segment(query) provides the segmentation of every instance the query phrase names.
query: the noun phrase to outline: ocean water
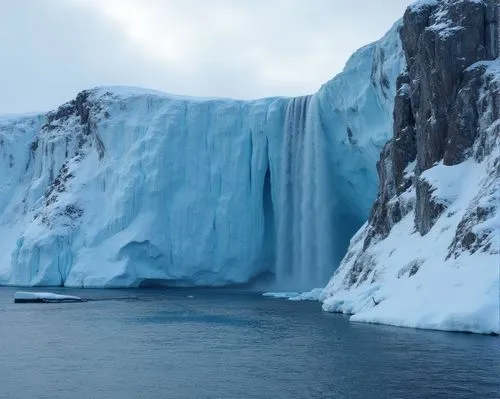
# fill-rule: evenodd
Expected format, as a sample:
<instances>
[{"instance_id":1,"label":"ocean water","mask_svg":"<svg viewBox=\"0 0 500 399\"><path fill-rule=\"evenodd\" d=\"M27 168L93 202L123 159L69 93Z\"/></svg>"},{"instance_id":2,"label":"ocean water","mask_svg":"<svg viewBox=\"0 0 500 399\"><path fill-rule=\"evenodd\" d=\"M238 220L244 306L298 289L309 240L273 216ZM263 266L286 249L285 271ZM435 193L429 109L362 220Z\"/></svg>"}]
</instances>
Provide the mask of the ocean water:
<instances>
[{"instance_id":1,"label":"ocean water","mask_svg":"<svg viewBox=\"0 0 500 399\"><path fill-rule=\"evenodd\" d=\"M370 398L497 398L500 391L500 339L496 337L409 329L385 326L350 323L347 316L323 313L318 303L278 300L243 291L218 289L63 290L64 293L109 300L80 303L54 304L13 304L14 288L0 288L0 398L94 399L179 398Z\"/></svg>"}]
</instances>

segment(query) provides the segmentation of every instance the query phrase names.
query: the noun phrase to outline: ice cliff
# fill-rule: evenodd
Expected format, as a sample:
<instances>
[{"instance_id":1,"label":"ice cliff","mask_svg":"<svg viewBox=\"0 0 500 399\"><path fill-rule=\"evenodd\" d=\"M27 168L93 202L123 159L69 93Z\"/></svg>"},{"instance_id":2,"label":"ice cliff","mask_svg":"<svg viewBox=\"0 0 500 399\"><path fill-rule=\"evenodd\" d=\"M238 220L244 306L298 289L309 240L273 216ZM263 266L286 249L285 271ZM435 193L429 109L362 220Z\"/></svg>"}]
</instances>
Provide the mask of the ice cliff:
<instances>
[{"instance_id":1,"label":"ice cliff","mask_svg":"<svg viewBox=\"0 0 500 399\"><path fill-rule=\"evenodd\" d=\"M0 284L28 286L117 287L153 284L190 285L220 285L246 282L264 273L273 274L278 289L306 289L324 285L344 254L351 236L366 219L377 190L375 164L381 149L391 135L396 78L404 66L398 23L379 41L357 51L346 64L344 71L322 87L316 94L297 98L273 98L251 101L189 98L124 87L98 88L81 92L75 99L44 115L0 118Z\"/></svg>"},{"instance_id":2,"label":"ice cliff","mask_svg":"<svg viewBox=\"0 0 500 399\"><path fill-rule=\"evenodd\" d=\"M500 114L499 3L494 0L426 0L409 7L404 16L401 37L408 68L398 77L394 113L394 136L384 147L377 166L380 183L378 194L368 221L353 237L347 254L323 293L323 309L353 314L351 320L414 327L500 334Z\"/></svg>"}]
</instances>

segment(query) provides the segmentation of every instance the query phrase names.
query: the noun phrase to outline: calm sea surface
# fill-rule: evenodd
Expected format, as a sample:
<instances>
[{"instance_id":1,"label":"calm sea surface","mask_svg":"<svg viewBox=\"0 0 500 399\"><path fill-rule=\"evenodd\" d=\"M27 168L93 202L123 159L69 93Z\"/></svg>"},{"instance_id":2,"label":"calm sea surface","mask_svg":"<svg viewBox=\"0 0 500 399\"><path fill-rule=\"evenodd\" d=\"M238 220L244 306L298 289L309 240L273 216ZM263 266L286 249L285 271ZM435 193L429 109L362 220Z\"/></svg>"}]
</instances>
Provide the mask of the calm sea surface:
<instances>
[{"instance_id":1,"label":"calm sea surface","mask_svg":"<svg viewBox=\"0 0 500 399\"><path fill-rule=\"evenodd\" d=\"M346 316L323 313L318 303L277 300L244 291L216 289L112 290L62 290L63 293L96 298L126 297L130 299L61 304L13 304L14 288L0 288L0 398L95 399L182 398L351 398L384 399L405 398L500 398L500 339L496 337L429 331L350 323Z\"/></svg>"}]
</instances>

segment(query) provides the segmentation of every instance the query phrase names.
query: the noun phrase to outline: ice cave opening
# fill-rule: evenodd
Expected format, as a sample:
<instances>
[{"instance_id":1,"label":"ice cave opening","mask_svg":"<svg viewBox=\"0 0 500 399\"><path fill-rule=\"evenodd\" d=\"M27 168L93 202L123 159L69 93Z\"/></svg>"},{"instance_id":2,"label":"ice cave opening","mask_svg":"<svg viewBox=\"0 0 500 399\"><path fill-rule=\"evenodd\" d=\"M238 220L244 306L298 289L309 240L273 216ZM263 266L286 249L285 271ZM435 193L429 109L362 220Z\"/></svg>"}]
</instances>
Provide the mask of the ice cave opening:
<instances>
[{"instance_id":1,"label":"ice cave opening","mask_svg":"<svg viewBox=\"0 0 500 399\"><path fill-rule=\"evenodd\" d=\"M275 266L276 258L275 253L276 243L275 220L275 214L273 206L271 180L271 172L268 164L268 166L265 174L262 195L263 204L264 226L263 242L262 247L264 250L263 259L264 265L264 269L271 273L275 274Z\"/></svg>"}]
</instances>

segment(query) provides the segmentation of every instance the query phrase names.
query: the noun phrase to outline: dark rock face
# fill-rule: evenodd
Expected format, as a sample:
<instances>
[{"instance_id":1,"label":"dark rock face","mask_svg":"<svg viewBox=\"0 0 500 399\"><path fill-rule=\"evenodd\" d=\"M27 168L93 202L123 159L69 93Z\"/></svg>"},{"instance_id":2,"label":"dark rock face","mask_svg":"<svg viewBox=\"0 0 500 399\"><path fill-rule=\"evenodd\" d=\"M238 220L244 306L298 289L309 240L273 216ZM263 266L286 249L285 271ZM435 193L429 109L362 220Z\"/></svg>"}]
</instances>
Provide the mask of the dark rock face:
<instances>
[{"instance_id":1,"label":"dark rock face","mask_svg":"<svg viewBox=\"0 0 500 399\"><path fill-rule=\"evenodd\" d=\"M415 226L421 235L427 234L434 224L437 219L446 208L444 204L433 201L432 195L435 189L427 181L421 178L418 178L416 184L416 190L417 196L415 210Z\"/></svg>"},{"instance_id":2,"label":"dark rock face","mask_svg":"<svg viewBox=\"0 0 500 399\"><path fill-rule=\"evenodd\" d=\"M483 71L476 68L471 70L465 69L480 60L493 59L499 55L492 42L492 37L498 34L494 22L497 18L489 12L495 8L496 1L490 0L483 2L444 0L436 5L427 7L422 11L412 12L411 7L405 14L401 37L408 63L408 72L410 79L411 102L414 110L417 151L417 161L416 170L418 175L442 159L445 165L458 164L466 158L478 133L478 114L476 108ZM430 197L431 191L426 183L420 181L416 186L416 202L415 225L422 235L427 233L443 208L434 204ZM495 35L486 35L486 31L493 31Z\"/></svg>"},{"instance_id":3,"label":"dark rock face","mask_svg":"<svg viewBox=\"0 0 500 399\"><path fill-rule=\"evenodd\" d=\"M380 184L378 196L369 219L369 233L364 241L367 248L375 237L382 238L387 236L393 224L398 222L408 211L401 210L399 196L413 184L416 191L415 216L415 227L423 236L431 229L435 221L445 209L444 205L432 200L433 187L418 175L440 161L447 165L454 165L462 162L471 155L475 141L480 133L479 116L485 112L477 107L481 88L484 84L485 65L470 66L479 61L493 59L499 56L498 29L498 2L494 0L480 2L459 0L443 0L439 2L408 8L404 16L404 23L401 30L401 38L407 62L407 71L398 78L394 114L394 137L385 145L377 166ZM404 170L416 159L415 176L405 176Z\"/></svg>"},{"instance_id":4,"label":"dark rock face","mask_svg":"<svg viewBox=\"0 0 500 399\"><path fill-rule=\"evenodd\" d=\"M416 153L415 123L409 93L409 77L406 73L399 76L396 83L397 87L394 110L394 122L393 126L394 136L383 148L380 159L377 164L380 185L378 195L370 215L370 231L365 239L364 248L368 247L373 239L382 239L386 237L394 224L398 222L411 210L412 206L402 206L398 197L412 185L411 173L405 176L405 170L411 162L415 161Z\"/></svg>"},{"instance_id":5,"label":"dark rock face","mask_svg":"<svg viewBox=\"0 0 500 399\"><path fill-rule=\"evenodd\" d=\"M397 82L398 91L395 100L395 104L393 116L394 118L394 138L392 142L393 151L392 156L392 164L394 171L395 187L398 195L402 193L411 186L412 180L404 177L404 170L409 164L415 160L417 152L415 130L415 121L409 96L410 78L406 73L399 76Z\"/></svg>"},{"instance_id":6,"label":"dark rock face","mask_svg":"<svg viewBox=\"0 0 500 399\"><path fill-rule=\"evenodd\" d=\"M483 65L476 68L467 69L462 75L462 85L456 97L455 104L450 114L450 121L448 135L448 140L443 159L445 165L452 165L460 163L470 156L473 144L478 133L478 123L479 113L476 105L478 101L480 88L483 85L482 78L486 68Z\"/></svg>"},{"instance_id":7,"label":"dark rock face","mask_svg":"<svg viewBox=\"0 0 500 399\"><path fill-rule=\"evenodd\" d=\"M89 101L90 91L86 90L77 94L76 99L62 105L55 111L51 112L47 114L47 123L44 127L50 130L58 126L52 122L58 122L66 120L71 117L75 115L79 117L81 125L87 124L89 118L91 105Z\"/></svg>"},{"instance_id":8,"label":"dark rock face","mask_svg":"<svg viewBox=\"0 0 500 399\"><path fill-rule=\"evenodd\" d=\"M408 72L411 83L411 100L415 112L418 152L417 162L419 170L423 171L442 159L447 145L449 125L449 116L454 108L456 96L460 87L462 72L469 66L478 61L487 59L487 40L485 35L486 23L486 4L468 1L445 0L432 7L428 7L423 11L413 12L410 7L405 14L401 37L403 46L408 62Z\"/></svg>"}]
</instances>

